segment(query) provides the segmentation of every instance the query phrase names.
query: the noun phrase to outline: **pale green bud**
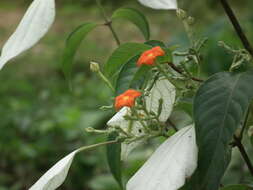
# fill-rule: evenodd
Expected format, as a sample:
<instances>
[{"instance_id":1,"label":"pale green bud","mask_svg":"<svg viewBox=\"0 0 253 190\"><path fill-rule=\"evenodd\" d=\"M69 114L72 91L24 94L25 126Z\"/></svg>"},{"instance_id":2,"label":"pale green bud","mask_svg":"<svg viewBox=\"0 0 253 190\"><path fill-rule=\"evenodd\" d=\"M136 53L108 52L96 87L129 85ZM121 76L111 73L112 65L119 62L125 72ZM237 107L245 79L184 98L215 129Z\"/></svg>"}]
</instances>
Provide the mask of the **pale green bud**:
<instances>
[{"instance_id":1,"label":"pale green bud","mask_svg":"<svg viewBox=\"0 0 253 190\"><path fill-rule=\"evenodd\" d=\"M90 62L90 70L93 72L99 72L100 71L100 67L98 63L94 62Z\"/></svg>"},{"instance_id":2,"label":"pale green bud","mask_svg":"<svg viewBox=\"0 0 253 190\"><path fill-rule=\"evenodd\" d=\"M187 13L182 9L177 9L176 13L178 18L182 20L185 20L187 17Z\"/></svg>"}]
</instances>

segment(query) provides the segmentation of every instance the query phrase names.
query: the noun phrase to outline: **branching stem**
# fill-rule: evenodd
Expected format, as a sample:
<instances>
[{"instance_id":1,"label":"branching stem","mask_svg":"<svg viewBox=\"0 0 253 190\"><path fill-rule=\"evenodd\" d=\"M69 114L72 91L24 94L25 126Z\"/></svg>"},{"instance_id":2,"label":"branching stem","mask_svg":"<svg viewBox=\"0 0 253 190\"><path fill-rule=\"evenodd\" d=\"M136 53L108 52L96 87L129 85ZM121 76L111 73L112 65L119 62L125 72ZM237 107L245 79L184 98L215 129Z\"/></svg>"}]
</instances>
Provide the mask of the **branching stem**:
<instances>
[{"instance_id":1,"label":"branching stem","mask_svg":"<svg viewBox=\"0 0 253 190\"><path fill-rule=\"evenodd\" d=\"M114 38L118 46L121 44L119 38L112 25L112 21L108 19L108 18L104 9L104 8L101 3L100 0L96 0L97 5L104 19L106 27L107 25L108 27L111 31Z\"/></svg>"},{"instance_id":2,"label":"branching stem","mask_svg":"<svg viewBox=\"0 0 253 190\"><path fill-rule=\"evenodd\" d=\"M248 156L246 151L243 145L244 144L242 144L240 139L234 135L234 141L235 145L239 150L249 170L252 176L253 176L253 166L249 158L249 156Z\"/></svg>"},{"instance_id":3,"label":"branching stem","mask_svg":"<svg viewBox=\"0 0 253 190\"><path fill-rule=\"evenodd\" d=\"M252 57L253 55L253 49L241 27L233 11L227 1L228 0L220 0L221 3L223 7L233 26L243 45L247 51L251 54Z\"/></svg>"}]
</instances>

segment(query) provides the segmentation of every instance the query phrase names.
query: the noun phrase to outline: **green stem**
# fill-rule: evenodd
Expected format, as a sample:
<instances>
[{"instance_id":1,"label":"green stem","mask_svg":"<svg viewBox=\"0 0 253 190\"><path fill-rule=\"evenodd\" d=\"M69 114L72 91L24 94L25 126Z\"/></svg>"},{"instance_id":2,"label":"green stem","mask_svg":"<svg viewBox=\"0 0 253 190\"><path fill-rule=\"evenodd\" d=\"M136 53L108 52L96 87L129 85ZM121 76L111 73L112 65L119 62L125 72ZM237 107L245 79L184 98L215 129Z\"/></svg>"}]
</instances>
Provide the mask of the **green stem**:
<instances>
[{"instance_id":1,"label":"green stem","mask_svg":"<svg viewBox=\"0 0 253 190\"><path fill-rule=\"evenodd\" d=\"M168 74L161 65L160 63L156 62L156 66L159 71L163 74L166 79L172 83L175 87L179 89L179 88L172 80Z\"/></svg>"},{"instance_id":2,"label":"green stem","mask_svg":"<svg viewBox=\"0 0 253 190\"><path fill-rule=\"evenodd\" d=\"M132 107L131 110L132 114L137 118L140 119L138 121L140 122L146 132L149 132L150 131L148 127L147 127L143 121L143 119L142 121L134 107Z\"/></svg>"},{"instance_id":3,"label":"green stem","mask_svg":"<svg viewBox=\"0 0 253 190\"><path fill-rule=\"evenodd\" d=\"M249 157L243 145L244 144L242 144L240 139L234 135L234 138L235 144L239 150L249 170L252 176L253 176L253 166L250 159L249 158Z\"/></svg>"},{"instance_id":4,"label":"green stem","mask_svg":"<svg viewBox=\"0 0 253 190\"><path fill-rule=\"evenodd\" d=\"M115 90L111 83L104 75L101 71L98 71L98 74L100 77L107 85L114 93L115 91Z\"/></svg>"},{"instance_id":5,"label":"green stem","mask_svg":"<svg viewBox=\"0 0 253 190\"><path fill-rule=\"evenodd\" d=\"M241 131L239 137L240 141L242 141L243 137L244 130L246 129L248 120L250 113L250 109L248 108L245 118Z\"/></svg>"},{"instance_id":6,"label":"green stem","mask_svg":"<svg viewBox=\"0 0 253 190\"><path fill-rule=\"evenodd\" d=\"M232 9L227 1L228 0L220 0L221 4L232 24L237 34L246 50L253 56L253 49L243 30Z\"/></svg>"},{"instance_id":7,"label":"green stem","mask_svg":"<svg viewBox=\"0 0 253 190\"><path fill-rule=\"evenodd\" d=\"M85 146L78 149L77 152L81 152L87 150L88 150L102 146L106 145L119 143L118 140L112 140L114 141L109 141L101 143L95 144L89 146Z\"/></svg>"},{"instance_id":8,"label":"green stem","mask_svg":"<svg viewBox=\"0 0 253 190\"><path fill-rule=\"evenodd\" d=\"M118 46L121 44L119 38L112 25L112 21L108 19L108 18L106 14L105 10L100 1L101 0L96 0L97 5L105 21L105 25L107 25L111 31L114 38Z\"/></svg>"}]
</instances>

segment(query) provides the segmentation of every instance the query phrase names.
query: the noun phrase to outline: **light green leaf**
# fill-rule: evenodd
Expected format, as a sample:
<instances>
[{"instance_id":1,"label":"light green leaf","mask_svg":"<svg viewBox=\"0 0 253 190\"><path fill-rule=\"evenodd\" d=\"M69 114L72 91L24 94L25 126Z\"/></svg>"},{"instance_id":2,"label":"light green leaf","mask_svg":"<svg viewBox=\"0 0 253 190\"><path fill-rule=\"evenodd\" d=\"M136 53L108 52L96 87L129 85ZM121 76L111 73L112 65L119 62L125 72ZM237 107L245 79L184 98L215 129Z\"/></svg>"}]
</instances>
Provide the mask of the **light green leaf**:
<instances>
[{"instance_id":1,"label":"light green leaf","mask_svg":"<svg viewBox=\"0 0 253 190\"><path fill-rule=\"evenodd\" d=\"M198 188L190 187L194 189L209 190L217 190L219 187L221 179L230 161L230 146L229 144L232 140L233 135L243 119L249 106L251 100L253 96L253 71L247 71L249 72L237 73L222 72L214 75L203 84L199 89L195 97L194 104L194 115L197 141L199 149L199 159L197 172L193 180L197 178Z\"/></svg>"},{"instance_id":2,"label":"light green leaf","mask_svg":"<svg viewBox=\"0 0 253 190\"><path fill-rule=\"evenodd\" d=\"M144 36L146 40L149 40L150 36L150 33L149 24L145 16L139 11L135 9L129 8L120 8L115 11L112 16L112 20L119 19L125 19L131 22L137 26L140 30Z\"/></svg>"},{"instance_id":3,"label":"light green leaf","mask_svg":"<svg viewBox=\"0 0 253 190\"><path fill-rule=\"evenodd\" d=\"M142 52L151 48L151 46L139 43L126 43L124 44L123 44L115 50L109 58L105 65L104 70L105 73L107 77L108 77L111 79L114 77L122 66L133 57L136 55L140 54Z\"/></svg>"},{"instance_id":4,"label":"light green leaf","mask_svg":"<svg viewBox=\"0 0 253 190\"><path fill-rule=\"evenodd\" d=\"M121 164L121 144L110 144L112 145L107 145L107 161L111 172L113 176L118 183L121 189L123 189L122 179ZM116 134L118 133L113 133L109 135L108 140L108 141L115 140L118 135Z\"/></svg>"},{"instance_id":5,"label":"light green leaf","mask_svg":"<svg viewBox=\"0 0 253 190\"><path fill-rule=\"evenodd\" d=\"M62 69L66 78L70 81L72 69L73 67L73 63L74 57L82 41L86 36L86 35L99 25L95 24L97 23L86 23L84 24L83 24L78 27L71 33L66 42L66 46L63 53L63 56L61 64L62 64Z\"/></svg>"},{"instance_id":6,"label":"light green leaf","mask_svg":"<svg viewBox=\"0 0 253 190\"><path fill-rule=\"evenodd\" d=\"M252 190L252 187L250 187L246 185L229 185L231 186L224 187L219 190Z\"/></svg>"}]
</instances>

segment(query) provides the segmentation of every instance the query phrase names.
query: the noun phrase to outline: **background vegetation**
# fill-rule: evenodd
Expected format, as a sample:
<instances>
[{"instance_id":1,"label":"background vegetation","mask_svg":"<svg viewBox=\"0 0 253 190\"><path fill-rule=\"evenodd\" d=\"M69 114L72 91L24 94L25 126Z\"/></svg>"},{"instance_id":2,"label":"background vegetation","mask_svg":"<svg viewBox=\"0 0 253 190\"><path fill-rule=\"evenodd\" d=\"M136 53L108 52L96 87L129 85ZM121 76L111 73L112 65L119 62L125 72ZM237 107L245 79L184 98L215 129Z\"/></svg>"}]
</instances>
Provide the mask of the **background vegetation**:
<instances>
[{"instance_id":1,"label":"background vegetation","mask_svg":"<svg viewBox=\"0 0 253 190\"><path fill-rule=\"evenodd\" d=\"M83 42L75 61L75 66L73 78L74 90L70 92L61 72L60 67L61 56L66 38L77 26L87 21L103 22L99 12L95 5L93 0L56 0L57 6L57 15L55 24L46 37L35 47L9 63L0 73L0 119L0 190L14 190L27 189L48 169L58 160L77 147L102 141L105 137L85 133L85 127L104 128L106 122L113 113L100 111L99 107L103 105L109 105L112 101L110 92L105 85L92 74L89 69L89 62L93 60L103 63L116 46L110 32L106 27L97 29ZM236 48L242 47L240 43L217 1L210 0L182 1L178 2L196 19L196 32L201 37L209 37L204 53L203 75L209 75L218 71L226 70L231 62L231 57L226 51L217 45L218 40L222 40ZM116 190L117 186L109 173L103 148L96 151L80 154L76 159L67 180L60 189L67 190L77 189L92 190ZM150 22L152 39L162 40L170 44L188 45L188 41L182 25L176 17L174 11L156 11L141 6L134 0L108 0L104 1L108 14L120 6L132 7L143 11L147 16ZM0 0L0 47L14 30L25 11L31 0ZM253 41L253 2L249 0L240 1L230 0L250 40ZM124 175L127 180L141 165L154 149L156 142L151 142L144 149L140 148L133 153L125 165ZM224 184L247 182L253 181L248 175L246 167L242 163L240 156L234 151L235 156L230 168L230 174L224 177ZM113 25L123 42L130 41L144 42L144 40L133 25L127 22L118 22ZM171 118L179 125L183 125L180 113L176 111Z\"/></svg>"}]
</instances>

